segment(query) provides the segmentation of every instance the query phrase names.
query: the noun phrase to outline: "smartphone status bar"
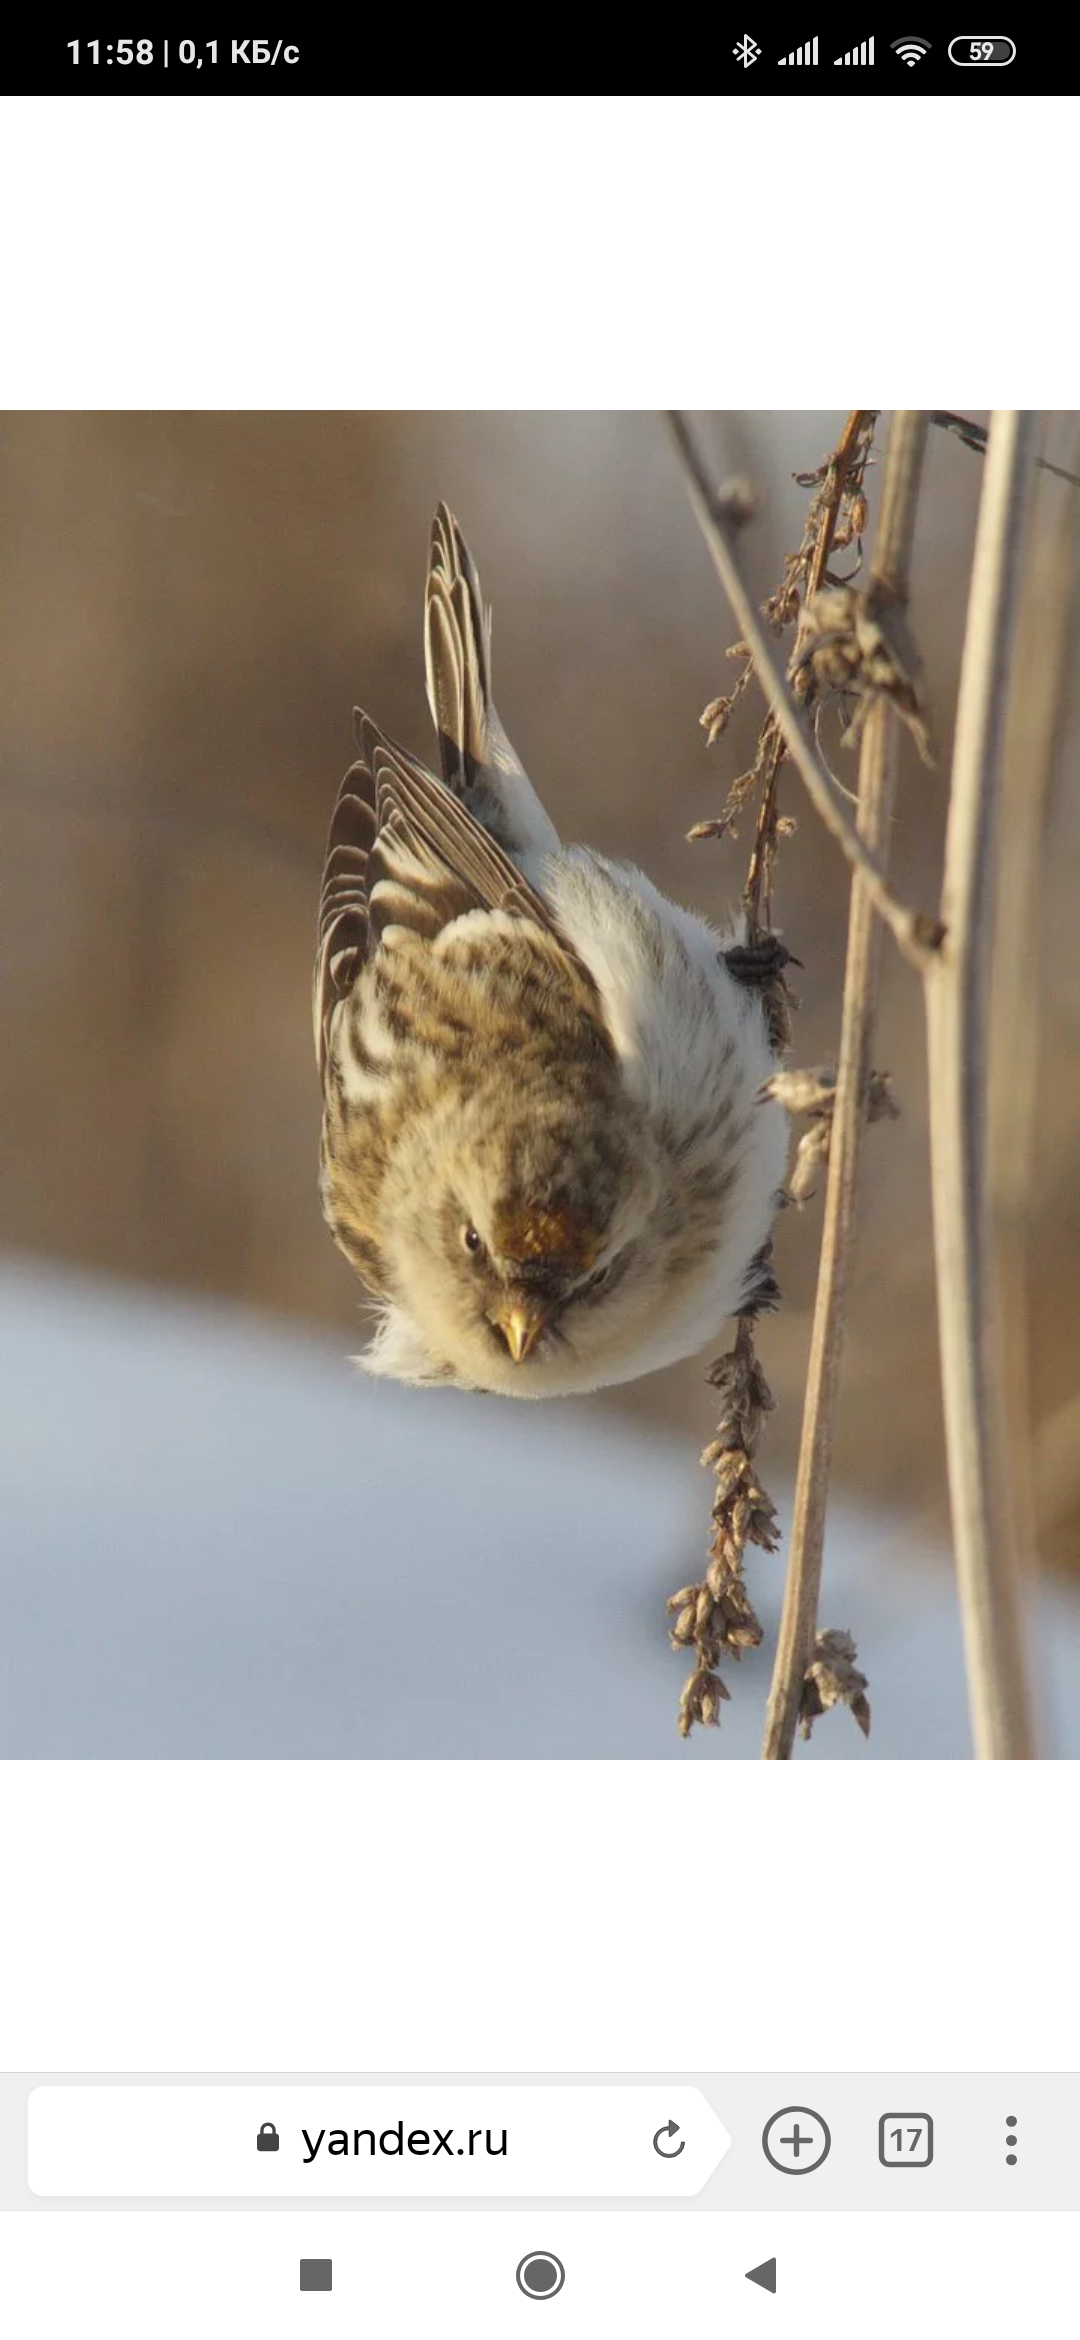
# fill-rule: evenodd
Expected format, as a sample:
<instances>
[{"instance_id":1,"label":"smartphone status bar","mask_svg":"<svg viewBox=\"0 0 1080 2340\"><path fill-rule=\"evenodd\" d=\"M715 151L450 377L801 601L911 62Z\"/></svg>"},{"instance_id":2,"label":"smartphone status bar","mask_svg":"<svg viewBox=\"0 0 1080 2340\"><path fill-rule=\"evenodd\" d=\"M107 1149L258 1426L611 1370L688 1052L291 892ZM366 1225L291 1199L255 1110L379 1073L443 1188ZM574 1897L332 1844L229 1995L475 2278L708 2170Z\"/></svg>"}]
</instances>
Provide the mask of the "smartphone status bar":
<instances>
[{"instance_id":1,"label":"smartphone status bar","mask_svg":"<svg viewBox=\"0 0 1080 2340\"><path fill-rule=\"evenodd\" d=\"M250 36L225 25L210 34L120 33L107 27L65 39L28 33L9 87L11 94L209 94L360 95L355 86L370 60L369 46L347 32L291 26L274 35ZM865 19L823 30L812 17L775 31L759 16L735 25L719 44L714 70L722 94L801 94L844 91L866 95L1025 91L1039 45L1007 32L929 34L925 29L869 29Z\"/></svg>"}]
</instances>

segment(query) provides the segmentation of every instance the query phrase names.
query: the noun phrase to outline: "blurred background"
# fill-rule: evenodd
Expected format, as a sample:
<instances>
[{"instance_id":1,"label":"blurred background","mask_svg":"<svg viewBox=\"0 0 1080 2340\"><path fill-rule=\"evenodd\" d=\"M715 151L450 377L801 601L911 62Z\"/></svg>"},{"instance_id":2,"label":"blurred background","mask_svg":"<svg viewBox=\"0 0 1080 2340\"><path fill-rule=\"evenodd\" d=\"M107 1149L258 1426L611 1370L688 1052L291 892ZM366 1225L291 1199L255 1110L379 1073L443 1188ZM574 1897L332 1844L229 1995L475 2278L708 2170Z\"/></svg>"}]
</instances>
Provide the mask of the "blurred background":
<instances>
[{"instance_id":1,"label":"blurred background","mask_svg":"<svg viewBox=\"0 0 1080 2340\"><path fill-rule=\"evenodd\" d=\"M719 918L739 899L752 833L690 846L685 830L720 810L732 777L750 761L761 710L751 690L728 734L708 750L697 716L736 673L723 656L733 632L661 421L650 414L48 414L8 415L0 430L0 624L6 705L0 799L4 839L3 1142L0 1235L14 1268L2 1370L26 1445L25 1314L37 1287L62 1346L64 1272L85 1334L87 1291L133 1304L232 1303L253 1347L333 1362L363 1443L386 1401L343 1363L360 1341L359 1287L322 1226L315 1189L319 1104L310 1033L309 980L323 841L358 702L425 759L434 752L423 687L421 616L428 525L441 496L462 518L494 609L494 672L501 715L561 832L638 861L664 889ZM878 1064L890 1071L903 1118L870 1131L836 1464L838 1496L888 1531L896 1587L948 1546L929 1223L923 1030L917 978L887 950ZM1080 971L1069 946L1080 859L1076 658L1070 647L1045 822L1039 960L1043 1060L1023 1233L1030 1250L1039 1542L1065 1602L1080 1561L1080 1246L1076 1245L1080 1112ZM929 906L936 902L948 757L982 461L953 437L932 432L913 590L937 764L928 772L907 749L893 851L898 886ZM658 1551L653 1635L673 1708L680 1662L664 1652L663 1593L696 1574L707 1538L709 1484L694 1460L713 1423L700 1362L550 1412L608 1456L648 1432L686 1482L674 1549ZM793 1063L835 1057L848 892L837 853L786 779L798 829L778 867L777 920L802 965ZM784 412L703 419L718 472L748 472L763 492L746 555L762 598L799 541L808 494L791 477L824 461L844 416ZM784 1305L759 1342L779 1405L761 1461L782 1491L794 1459L820 1228L820 1203L783 1215L776 1242ZM1080 521L1080 492L1040 475L1028 614L1053 592L1063 527ZM445 1435L447 1398L398 1395L403 1439ZM33 1573L33 1504L28 1500L11 1582L16 1613ZM527 1436L518 1411L480 1403L485 1439ZM1045 453L1075 468L1075 417L1050 418ZM66 1437L60 1424L35 1468L63 1481ZM1010 786L1024 786L1024 706L1013 720ZM780 1582L781 1558L756 1562L763 1614ZM37 1353L44 1417L57 1365L48 1342ZM927 1733L911 1727L890 1752L929 1752ZM138 1442L137 1427L110 1417L118 1451ZM82 1741L33 1752L95 1752L90 1721ZM663 1752L632 1734L607 1752ZM79 1552L83 1483L66 1533ZM832 1717L823 1732L857 1739L848 1717ZM34 1643L48 1676L48 1632Z\"/></svg>"}]
</instances>

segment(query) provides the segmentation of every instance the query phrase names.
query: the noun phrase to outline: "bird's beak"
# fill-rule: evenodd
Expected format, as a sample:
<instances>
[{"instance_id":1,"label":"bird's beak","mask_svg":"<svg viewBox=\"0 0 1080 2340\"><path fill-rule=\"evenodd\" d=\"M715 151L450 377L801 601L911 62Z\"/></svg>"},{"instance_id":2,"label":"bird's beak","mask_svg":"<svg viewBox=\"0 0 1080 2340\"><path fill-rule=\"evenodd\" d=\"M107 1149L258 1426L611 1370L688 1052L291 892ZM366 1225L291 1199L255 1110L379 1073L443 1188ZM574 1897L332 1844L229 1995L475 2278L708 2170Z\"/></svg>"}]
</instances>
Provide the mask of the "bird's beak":
<instances>
[{"instance_id":1,"label":"bird's beak","mask_svg":"<svg viewBox=\"0 0 1080 2340\"><path fill-rule=\"evenodd\" d=\"M493 1320L502 1332L514 1362L519 1365L528 1357L548 1322L549 1311L534 1300L526 1299L516 1301Z\"/></svg>"}]
</instances>

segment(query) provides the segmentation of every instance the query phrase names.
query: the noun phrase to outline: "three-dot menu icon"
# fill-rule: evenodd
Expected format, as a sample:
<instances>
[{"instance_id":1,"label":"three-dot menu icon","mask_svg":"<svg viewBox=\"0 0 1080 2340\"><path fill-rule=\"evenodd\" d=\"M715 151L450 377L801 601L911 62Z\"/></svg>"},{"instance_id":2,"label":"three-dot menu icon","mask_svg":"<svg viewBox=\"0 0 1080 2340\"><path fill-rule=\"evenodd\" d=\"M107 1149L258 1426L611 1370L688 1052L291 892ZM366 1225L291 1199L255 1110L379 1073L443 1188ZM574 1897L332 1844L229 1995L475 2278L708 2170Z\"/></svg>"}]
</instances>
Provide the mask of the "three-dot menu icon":
<instances>
[{"instance_id":1,"label":"three-dot menu icon","mask_svg":"<svg viewBox=\"0 0 1080 2340\"><path fill-rule=\"evenodd\" d=\"M1017 2165L1017 2117L1009 2114L1006 2118L1006 2164L1011 2167Z\"/></svg>"}]
</instances>

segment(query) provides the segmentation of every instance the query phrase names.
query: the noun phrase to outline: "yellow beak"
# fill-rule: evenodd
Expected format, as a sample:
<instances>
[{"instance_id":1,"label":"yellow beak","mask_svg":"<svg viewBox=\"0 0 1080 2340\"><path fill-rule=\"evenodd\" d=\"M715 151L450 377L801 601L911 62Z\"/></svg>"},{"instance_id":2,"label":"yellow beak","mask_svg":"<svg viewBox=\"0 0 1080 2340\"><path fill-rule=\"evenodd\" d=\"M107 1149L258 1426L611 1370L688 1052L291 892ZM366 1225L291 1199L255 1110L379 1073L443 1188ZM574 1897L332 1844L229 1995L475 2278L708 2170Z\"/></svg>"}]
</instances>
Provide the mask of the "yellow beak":
<instances>
[{"instance_id":1,"label":"yellow beak","mask_svg":"<svg viewBox=\"0 0 1080 2340\"><path fill-rule=\"evenodd\" d=\"M494 1320L502 1331L515 1364L520 1364L531 1352L547 1323L547 1314L535 1302L517 1301Z\"/></svg>"}]
</instances>

